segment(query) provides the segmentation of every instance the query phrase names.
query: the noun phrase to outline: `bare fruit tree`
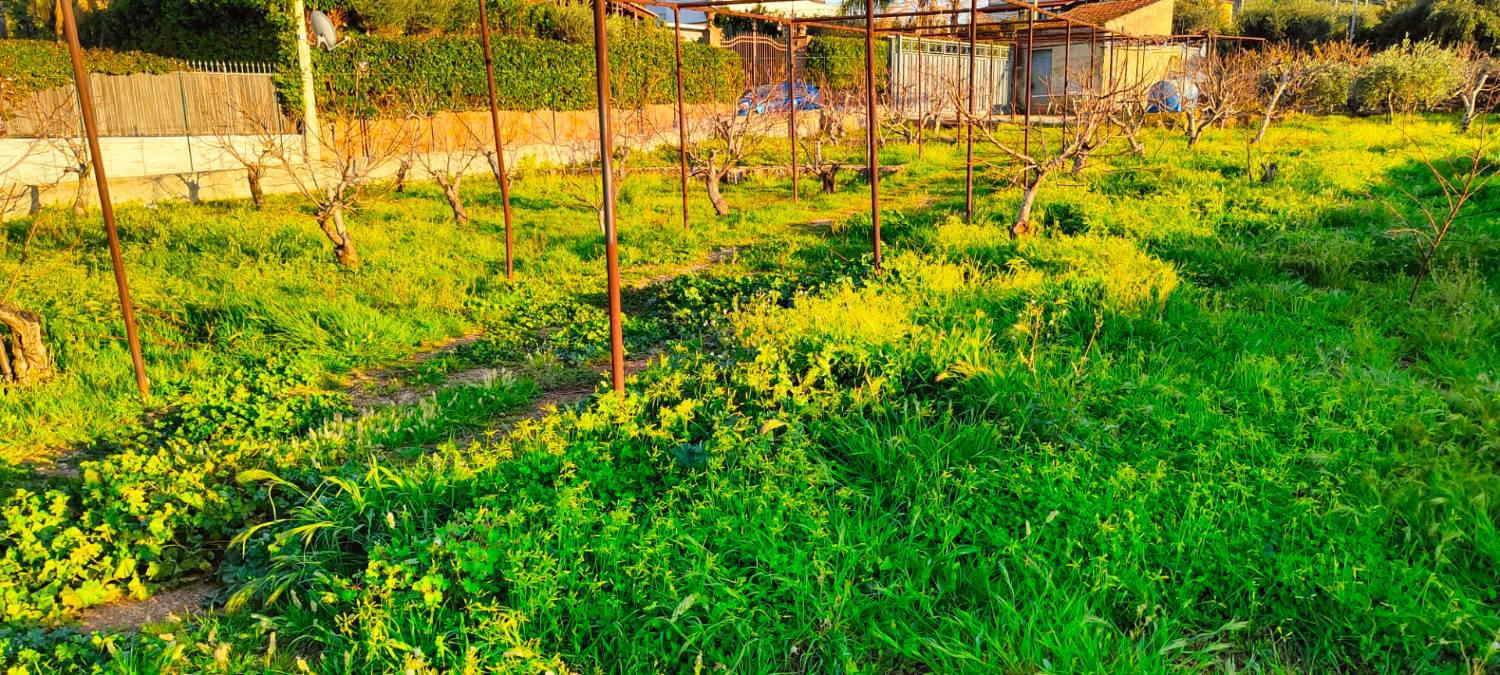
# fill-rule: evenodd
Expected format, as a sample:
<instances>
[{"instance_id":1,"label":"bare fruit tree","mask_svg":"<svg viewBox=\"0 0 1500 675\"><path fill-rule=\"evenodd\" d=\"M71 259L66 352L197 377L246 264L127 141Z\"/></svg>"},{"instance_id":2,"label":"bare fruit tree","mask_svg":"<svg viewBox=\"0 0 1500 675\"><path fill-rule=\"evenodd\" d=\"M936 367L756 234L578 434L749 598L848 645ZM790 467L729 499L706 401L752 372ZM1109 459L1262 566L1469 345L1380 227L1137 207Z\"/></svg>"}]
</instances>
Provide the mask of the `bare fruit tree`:
<instances>
[{"instance_id":1,"label":"bare fruit tree","mask_svg":"<svg viewBox=\"0 0 1500 675\"><path fill-rule=\"evenodd\" d=\"M598 165L599 143L597 120L589 119L582 134L578 132L578 127L568 124L571 113L542 113L552 117L529 127L531 135L543 145L554 148L557 153L552 159L562 167L555 171L566 176L588 175L591 180L564 180L560 192L578 205L594 211L602 233L604 229L602 174ZM611 125L613 185L616 199L634 172L633 158L648 154L640 151L659 141L665 128L658 125L645 106L612 110ZM499 182L498 170L492 149L484 152Z\"/></svg>"},{"instance_id":2,"label":"bare fruit tree","mask_svg":"<svg viewBox=\"0 0 1500 675\"><path fill-rule=\"evenodd\" d=\"M1314 63L1308 54L1288 44L1272 44L1258 53L1260 66L1257 87L1260 97L1262 119L1257 132L1250 142L1256 144L1262 141L1271 125L1289 101L1296 99L1314 73Z\"/></svg>"},{"instance_id":3,"label":"bare fruit tree","mask_svg":"<svg viewBox=\"0 0 1500 675\"><path fill-rule=\"evenodd\" d=\"M689 139L700 138L696 142L689 140L688 155L694 166L694 172L704 179L709 200L718 216L728 216L731 208L720 190L724 179L747 159L773 131L781 119L772 108L778 105L790 105L790 100L783 101L772 95L773 87L760 87L749 91L738 109L715 109L699 120L697 133L689 133Z\"/></svg>"},{"instance_id":4,"label":"bare fruit tree","mask_svg":"<svg viewBox=\"0 0 1500 675\"><path fill-rule=\"evenodd\" d=\"M282 141L280 137L270 140L271 155L301 196L312 208L319 228L332 245L336 262L346 268L357 268L360 260L354 237L348 227L347 216L363 202L377 172L402 153L405 143L406 127L378 124L347 114L330 116L325 123L326 134L319 157L305 157L301 144Z\"/></svg>"},{"instance_id":5,"label":"bare fruit tree","mask_svg":"<svg viewBox=\"0 0 1500 675\"><path fill-rule=\"evenodd\" d=\"M401 169L409 170L414 165L438 185L457 224L464 225L470 221L462 198L461 189L463 179L483 154L483 145L475 128L463 114L443 114L438 110L437 99L421 89L407 92L408 114L404 121L397 179L397 189L404 188L405 176Z\"/></svg>"},{"instance_id":6,"label":"bare fruit tree","mask_svg":"<svg viewBox=\"0 0 1500 675\"><path fill-rule=\"evenodd\" d=\"M426 152L417 152L416 161L426 175L436 182L441 190L457 224L464 225L470 221L462 199L461 188L463 178L483 154L477 135L466 118L461 115L455 115L448 119L461 128L457 130L437 124L438 117L427 117L427 128L430 144Z\"/></svg>"},{"instance_id":7,"label":"bare fruit tree","mask_svg":"<svg viewBox=\"0 0 1500 675\"><path fill-rule=\"evenodd\" d=\"M214 133L211 142L214 149L243 168L252 202L257 210L264 208L265 198L263 183L267 169L274 164L277 146L286 142L285 134L281 129L281 112L275 100L255 96L239 87L225 86L225 105L221 113L210 120Z\"/></svg>"},{"instance_id":8,"label":"bare fruit tree","mask_svg":"<svg viewBox=\"0 0 1500 675\"><path fill-rule=\"evenodd\" d=\"M1500 60L1471 44L1463 47L1459 54L1461 66L1459 89L1459 98L1463 108L1461 127L1462 133L1470 133L1484 99L1495 94L1500 88Z\"/></svg>"},{"instance_id":9,"label":"bare fruit tree","mask_svg":"<svg viewBox=\"0 0 1500 675\"><path fill-rule=\"evenodd\" d=\"M1392 214L1400 225L1390 230L1391 236L1410 239L1416 247L1417 267L1408 302L1414 302L1423 282L1432 276L1433 263L1455 227L1475 200L1490 184L1500 171L1494 156L1495 146L1494 131L1486 121L1480 120L1465 152L1448 160L1434 159L1423 145L1408 137L1409 143L1440 194L1435 196L1424 195L1396 181L1391 185L1401 193L1403 204L1386 199L1379 200Z\"/></svg>"},{"instance_id":10,"label":"bare fruit tree","mask_svg":"<svg viewBox=\"0 0 1500 675\"><path fill-rule=\"evenodd\" d=\"M1121 133L1114 121L1132 98L1141 95L1140 88L1125 82L1117 81L1096 87L1086 82L1072 100L1073 108L1069 125L1060 127L1054 132L1038 127L1022 130L1025 135L1019 138L1012 127L993 128L989 125L975 123L984 140L1013 162L1001 167L1007 182L1021 189L1022 197L1011 230L1012 238L1019 238L1033 234L1032 213L1039 193L1049 180L1069 166L1075 171L1081 171L1091 153L1097 152ZM1021 139L1030 136L1029 144Z\"/></svg>"},{"instance_id":11,"label":"bare fruit tree","mask_svg":"<svg viewBox=\"0 0 1500 675\"><path fill-rule=\"evenodd\" d=\"M25 275L27 252L38 231L39 223L34 219L28 224L16 259L15 268L0 293L0 386L27 386L43 380L51 374L53 365L44 337L42 317L13 303L12 296ZM45 144L45 138L29 138L18 153L0 163L0 223L35 189L22 175L31 159L37 156ZM8 79L0 78L0 120L12 119L23 99L12 86ZM0 237L0 262L9 257L9 237ZM5 138L10 128L0 125L0 138Z\"/></svg>"},{"instance_id":12,"label":"bare fruit tree","mask_svg":"<svg viewBox=\"0 0 1500 675\"><path fill-rule=\"evenodd\" d=\"M1254 54L1240 50L1228 57L1210 49L1208 54L1188 68L1189 78L1198 88L1198 95L1195 102L1184 101L1183 114L1188 147L1194 149L1206 130L1223 124L1243 114L1253 105L1255 88Z\"/></svg>"},{"instance_id":13,"label":"bare fruit tree","mask_svg":"<svg viewBox=\"0 0 1500 675\"><path fill-rule=\"evenodd\" d=\"M81 217L86 213L92 180L93 172L88 144L82 129L82 119L75 97L59 95L55 91L33 95L27 105L27 112L37 138L43 139L46 154L50 156L59 174L59 184L70 176L77 180L71 210L74 217Z\"/></svg>"}]
</instances>

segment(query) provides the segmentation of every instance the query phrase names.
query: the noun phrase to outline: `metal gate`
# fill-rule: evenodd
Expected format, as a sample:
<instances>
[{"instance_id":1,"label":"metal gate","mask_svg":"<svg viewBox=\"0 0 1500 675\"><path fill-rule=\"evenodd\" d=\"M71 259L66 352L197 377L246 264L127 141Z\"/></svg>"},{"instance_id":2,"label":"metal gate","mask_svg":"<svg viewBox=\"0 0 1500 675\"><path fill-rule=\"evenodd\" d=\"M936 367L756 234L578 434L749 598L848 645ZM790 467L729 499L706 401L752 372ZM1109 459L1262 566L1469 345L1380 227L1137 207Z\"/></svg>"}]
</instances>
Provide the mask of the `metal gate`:
<instances>
[{"instance_id":1,"label":"metal gate","mask_svg":"<svg viewBox=\"0 0 1500 675\"><path fill-rule=\"evenodd\" d=\"M963 41L923 39L898 36L893 39L891 46L891 103L899 114L911 119L935 114L944 119L961 119L960 113L967 107L969 57L968 44ZM975 54L975 115L984 118L989 118L1007 109L1011 99L1012 56L1010 46L977 44Z\"/></svg>"}]
</instances>

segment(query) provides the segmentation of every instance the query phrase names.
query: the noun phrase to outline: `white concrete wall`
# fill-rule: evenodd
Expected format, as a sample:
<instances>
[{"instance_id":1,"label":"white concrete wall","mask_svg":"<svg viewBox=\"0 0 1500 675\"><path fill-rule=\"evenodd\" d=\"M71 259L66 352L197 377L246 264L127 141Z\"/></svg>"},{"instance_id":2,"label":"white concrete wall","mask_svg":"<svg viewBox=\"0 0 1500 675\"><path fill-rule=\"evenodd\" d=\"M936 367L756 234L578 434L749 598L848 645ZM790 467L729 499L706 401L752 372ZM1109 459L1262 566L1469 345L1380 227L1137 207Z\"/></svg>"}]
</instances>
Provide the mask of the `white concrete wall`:
<instances>
[{"instance_id":1,"label":"white concrete wall","mask_svg":"<svg viewBox=\"0 0 1500 675\"><path fill-rule=\"evenodd\" d=\"M244 167L224 150L223 142L250 149L261 137L247 136L226 139L203 137L101 138L101 149L115 204L249 198ZM79 187L75 175L64 172L70 161L65 147L24 139L0 139L0 201L16 185L26 186L25 193L0 219L30 213L41 207L72 204ZM522 138L507 145L506 156L512 171L539 166L569 166L597 160L597 146L576 141L552 142L538 138L546 134L516 134ZM631 144L639 154L679 140L675 126L656 127L660 132L632 137ZM286 194L298 189L285 172L272 167L263 176L263 190L268 194ZM799 114L799 131L803 136L817 133L816 113ZM468 175L490 175L491 169L482 155L469 166ZM376 178L392 178L400 163L390 160L373 172ZM766 135L780 138L787 134L785 123L766 120ZM83 187L90 208L98 208L91 176ZM301 148L301 136L281 136L276 138L291 148ZM411 181L428 180L419 163L411 168ZM704 125L693 125L701 131L689 135L702 137Z\"/></svg>"}]
</instances>

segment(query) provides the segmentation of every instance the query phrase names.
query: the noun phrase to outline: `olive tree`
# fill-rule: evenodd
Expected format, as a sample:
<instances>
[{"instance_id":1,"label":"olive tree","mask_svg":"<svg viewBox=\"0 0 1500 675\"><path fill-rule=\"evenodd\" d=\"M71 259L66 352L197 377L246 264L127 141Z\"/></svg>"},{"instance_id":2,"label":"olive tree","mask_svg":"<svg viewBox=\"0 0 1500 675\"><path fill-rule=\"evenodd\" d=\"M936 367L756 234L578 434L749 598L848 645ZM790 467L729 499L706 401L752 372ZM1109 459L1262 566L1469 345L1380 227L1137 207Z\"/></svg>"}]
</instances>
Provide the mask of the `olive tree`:
<instances>
[{"instance_id":1,"label":"olive tree","mask_svg":"<svg viewBox=\"0 0 1500 675\"><path fill-rule=\"evenodd\" d=\"M1457 53L1432 42L1412 42L1408 40L1374 55L1362 69L1353 84L1353 99L1361 109L1369 111L1384 111L1392 122L1398 114L1407 114L1432 107L1449 100L1458 88L1461 75L1460 62Z\"/></svg>"},{"instance_id":2,"label":"olive tree","mask_svg":"<svg viewBox=\"0 0 1500 675\"><path fill-rule=\"evenodd\" d=\"M1484 98L1494 93L1500 86L1500 62L1495 57L1471 44L1464 47L1459 51L1460 69L1458 88L1459 99L1462 106L1461 130L1467 134L1472 128L1479 111L1480 105Z\"/></svg>"}]
</instances>

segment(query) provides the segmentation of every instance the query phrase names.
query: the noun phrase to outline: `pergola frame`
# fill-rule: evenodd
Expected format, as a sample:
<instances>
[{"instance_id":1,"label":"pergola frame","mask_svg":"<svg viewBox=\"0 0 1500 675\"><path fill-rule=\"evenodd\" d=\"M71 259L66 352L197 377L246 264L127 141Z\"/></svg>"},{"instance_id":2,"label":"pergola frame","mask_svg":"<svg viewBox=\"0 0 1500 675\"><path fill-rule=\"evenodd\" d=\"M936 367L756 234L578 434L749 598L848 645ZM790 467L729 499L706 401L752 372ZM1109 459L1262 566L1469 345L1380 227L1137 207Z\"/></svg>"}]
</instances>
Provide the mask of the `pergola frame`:
<instances>
[{"instance_id":1,"label":"pergola frame","mask_svg":"<svg viewBox=\"0 0 1500 675\"><path fill-rule=\"evenodd\" d=\"M1060 0L1001 0L998 4L982 8L970 0L968 8L878 13L873 0L864 0L864 14L804 19L729 9L746 4L743 0L704 0L677 4L660 0L593 0L593 17L602 194L601 212L604 230L613 390L623 393L625 380L620 274L613 171L613 148L607 50L606 11L609 4L670 8L673 18L680 185L683 228L690 228L688 209L689 178L680 21L681 9L701 10L785 25L788 29L787 70L788 131L791 149L792 199L800 201L794 37L797 26L863 34L865 45L866 146L872 228L873 270L882 271L877 104L874 77L874 41L877 35L902 35L919 38L966 37L969 64L965 112L965 219L972 220L974 213L975 48L979 42L1019 45L1023 28L1026 46L1025 144L1029 152L1032 114L1031 67L1038 31L1046 35L1065 30L1064 97L1069 85L1067 67L1075 27L1089 30L1091 78L1101 34L1110 45L1122 41L1138 44L1167 44L1183 41L1237 39L1218 36L1140 36L1068 17L1047 8L1067 4ZM149 399L149 386L95 122L93 97L70 3L62 3L62 20L71 58L83 125L88 141L137 388L143 400ZM500 125L486 7L480 0L482 42L497 171L504 215L506 277L514 278L509 180ZM950 16L969 14L967 26L877 26L875 21ZM1025 18L979 24L979 14L1026 12ZM1113 80L1114 50L1110 50L1108 67ZM842 21L863 20L863 27L843 25ZM758 4L792 2L797 0L759 0ZM1039 27L1037 16L1047 17Z\"/></svg>"}]
</instances>

